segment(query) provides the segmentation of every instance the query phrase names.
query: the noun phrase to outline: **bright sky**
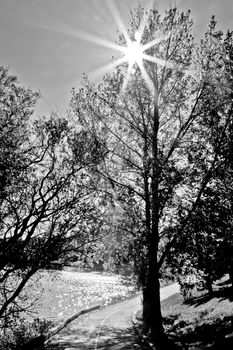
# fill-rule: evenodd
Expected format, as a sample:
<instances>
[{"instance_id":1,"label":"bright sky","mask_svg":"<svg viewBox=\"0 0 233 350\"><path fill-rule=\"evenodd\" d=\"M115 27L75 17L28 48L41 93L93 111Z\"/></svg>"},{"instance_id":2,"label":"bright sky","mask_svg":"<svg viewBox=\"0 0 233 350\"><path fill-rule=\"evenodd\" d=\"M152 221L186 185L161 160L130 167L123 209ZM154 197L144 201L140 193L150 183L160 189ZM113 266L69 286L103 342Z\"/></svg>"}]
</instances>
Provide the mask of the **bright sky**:
<instances>
[{"instance_id":1,"label":"bright sky","mask_svg":"<svg viewBox=\"0 0 233 350\"><path fill-rule=\"evenodd\" d=\"M115 42L117 38L117 24L112 13L111 0L0 0L0 64L9 68L11 73L16 74L23 85L41 91L42 97L36 110L37 114L46 114L54 110L61 112L66 111L71 96L70 92L72 87L79 88L83 73L87 73L91 79L96 79L94 71L111 61L112 56L119 57L118 53L111 49L95 44L96 39L91 43L92 36L97 36ZM233 30L233 0L156 0L158 7L161 12L176 4L179 10L191 9L191 14L195 21L194 32L199 38L206 29L211 15L215 15L218 21L218 27L224 31L228 29ZM138 4L139 0L115 0L114 2L125 24L127 25L127 13ZM141 4L149 4L151 0L141 0Z\"/></svg>"}]
</instances>

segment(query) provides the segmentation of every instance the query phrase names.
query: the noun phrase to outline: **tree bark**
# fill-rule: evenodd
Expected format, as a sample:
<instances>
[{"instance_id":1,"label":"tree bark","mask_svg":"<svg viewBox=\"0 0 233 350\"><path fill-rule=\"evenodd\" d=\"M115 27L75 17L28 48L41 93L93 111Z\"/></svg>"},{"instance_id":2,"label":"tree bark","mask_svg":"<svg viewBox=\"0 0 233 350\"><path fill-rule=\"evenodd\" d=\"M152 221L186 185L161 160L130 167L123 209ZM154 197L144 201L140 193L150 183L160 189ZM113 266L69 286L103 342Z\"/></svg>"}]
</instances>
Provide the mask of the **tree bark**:
<instances>
[{"instance_id":1,"label":"tree bark","mask_svg":"<svg viewBox=\"0 0 233 350\"><path fill-rule=\"evenodd\" d=\"M208 275L206 279L206 284L208 291L209 295L212 296L213 294L213 289L212 282L213 282L211 277Z\"/></svg>"},{"instance_id":2,"label":"tree bark","mask_svg":"<svg viewBox=\"0 0 233 350\"><path fill-rule=\"evenodd\" d=\"M143 289L143 329L145 333L150 332L151 337L155 345L160 349L164 340L164 331L162 322L162 318L160 300L160 286L157 272L154 272L154 278L148 275L148 280L147 284ZM157 278L156 276L157 273Z\"/></svg>"},{"instance_id":3,"label":"tree bark","mask_svg":"<svg viewBox=\"0 0 233 350\"><path fill-rule=\"evenodd\" d=\"M228 271L229 275L229 276L231 284L231 292L233 296L233 261L231 261L231 264L229 266L229 273Z\"/></svg>"},{"instance_id":4,"label":"tree bark","mask_svg":"<svg viewBox=\"0 0 233 350\"><path fill-rule=\"evenodd\" d=\"M153 342L157 349L162 349L165 337L162 320L160 297L160 290L158 260L159 230L159 210L160 206L159 199L159 188L160 166L158 159L158 136L159 124L158 101L158 93L156 76L153 81L154 84L154 107L153 124L152 147L152 170L151 193L151 202L150 206L151 210L151 222L147 226L151 228L147 233L148 265L148 274L145 285L143 289L143 328L145 332L149 332Z\"/></svg>"}]
</instances>

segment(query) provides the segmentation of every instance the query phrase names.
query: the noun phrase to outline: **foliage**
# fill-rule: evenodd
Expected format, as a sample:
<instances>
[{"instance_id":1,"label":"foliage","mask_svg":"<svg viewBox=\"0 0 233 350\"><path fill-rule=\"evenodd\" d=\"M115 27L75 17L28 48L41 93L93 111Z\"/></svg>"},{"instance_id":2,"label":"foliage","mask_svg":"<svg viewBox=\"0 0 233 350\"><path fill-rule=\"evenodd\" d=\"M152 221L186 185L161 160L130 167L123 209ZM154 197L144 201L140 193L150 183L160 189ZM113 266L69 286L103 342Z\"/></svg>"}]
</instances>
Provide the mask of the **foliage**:
<instances>
[{"instance_id":1,"label":"foliage","mask_svg":"<svg viewBox=\"0 0 233 350\"><path fill-rule=\"evenodd\" d=\"M24 88L18 85L17 77L9 74L7 69L1 66L0 69L0 206L2 201L12 190L17 188L18 181L22 179L25 162L27 162L27 156L30 151L29 139L30 131L29 119L32 114L34 106L39 96L38 93L34 92L30 89Z\"/></svg>"},{"instance_id":2,"label":"foliage","mask_svg":"<svg viewBox=\"0 0 233 350\"><path fill-rule=\"evenodd\" d=\"M52 325L51 321L36 319L32 322L28 322L27 320L19 318L20 319L15 319L13 324L8 328L6 328L0 331L1 338L0 339L0 349L9 350L19 350L32 339L37 337L44 336Z\"/></svg>"},{"instance_id":3,"label":"foliage","mask_svg":"<svg viewBox=\"0 0 233 350\"><path fill-rule=\"evenodd\" d=\"M206 187L203 192L198 204L193 212L189 223L177 241L176 248L173 253L169 259L171 265L176 266L178 273L182 273L182 269L188 261L191 268L198 270L204 280L207 284L210 292L212 292L212 282L227 272L231 273L232 260L231 256L232 244L232 160L232 109L232 60L231 60L233 48L232 41L232 33L228 32L224 39L222 33L216 30L216 20L212 18L209 28L204 40L202 41L200 50L206 51L210 46L209 54L211 58L210 64L212 65L217 60L215 72L206 78L206 91L202 98L201 108L204 118L198 120L197 127L202 130L200 134L205 143L198 142L195 147L189 148L189 162L197 171L207 173L210 171L210 178ZM214 159L215 166L212 169L209 160ZM180 216L184 215L181 209ZM193 177L190 177L190 181L193 181ZM186 272L190 274L191 270ZM214 94L210 93L214 90Z\"/></svg>"},{"instance_id":4,"label":"foliage","mask_svg":"<svg viewBox=\"0 0 233 350\"><path fill-rule=\"evenodd\" d=\"M141 285L145 285L147 279L148 249L148 240L152 229L151 224L151 219L153 203L151 181L157 177L160 185L158 202L160 206L156 209L161 217L161 236L172 221L176 222L176 210L173 196L177 188L183 180L183 169L175 162L177 155L173 155L175 146L183 131L176 134L163 126L159 132L158 151L158 156L154 156L152 147L154 135L153 127L154 113L154 99L153 94L147 87L138 69L129 83L129 87L124 93L120 93L124 73L120 68L111 76L106 76L102 84L96 89L85 79L84 88L78 93L74 93L72 103L73 109L85 129L98 136L100 141L106 145L106 154L104 167L98 168L98 172L103 176L109 189L113 191L113 198L117 212L121 211L121 215L117 215L118 231L129 232L132 247L134 263ZM165 40L152 50L151 54L165 60L169 57L168 51L174 54L169 59L180 65L179 69L167 72L165 67L156 66L158 70L159 87L158 85L161 102L158 108L162 125L166 124L172 114L178 128L179 115L187 103L188 110L190 91L187 86L193 89L193 100L198 89L195 80L184 72L190 64L193 40L189 32L185 32L183 26L187 29L191 27L191 21L188 14L178 14L175 9L168 12L162 22L157 12L151 10L143 39L145 43L151 35L155 35L155 29L150 27L157 23L161 31L166 31L167 27L174 26L174 37ZM157 162L165 164L158 174L153 173L155 157ZM184 58L182 62L178 58L178 50L184 52ZM165 85L173 87L171 95L167 95ZM147 69L149 74L153 74L153 69L150 65ZM166 213L165 217L171 216L170 220L162 218L162 212ZM186 53L182 45L190 45ZM185 121L180 121L183 130L186 126ZM177 29L181 37L175 35ZM180 85L176 85L179 76ZM182 34L187 40L182 41ZM161 250L166 241L163 240ZM131 27L133 33L136 27ZM135 14L135 19L139 20ZM174 110L178 111L173 114ZM177 45L176 49L172 50Z\"/></svg>"},{"instance_id":5,"label":"foliage","mask_svg":"<svg viewBox=\"0 0 233 350\"><path fill-rule=\"evenodd\" d=\"M98 239L102 214L99 209L96 193L89 170L101 161L102 153L95 139L81 131L70 126L67 118L61 118L56 115L52 115L46 120L29 120L35 100L35 95L29 90L15 86L16 79L8 74L6 70L2 69L1 84L2 100L0 137L2 141L3 152L0 152L3 157L2 163L10 161L9 167L1 172L6 181L2 183L0 210L1 221L0 226L0 313L1 325L5 325L21 311L26 308L22 292L31 277L39 270L50 266L51 262L58 260L64 262L71 257L81 253L85 244Z\"/></svg>"},{"instance_id":6,"label":"foliage","mask_svg":"<svg viewBox=\"0 0 233 350\"><path fill-rule=\"evenodd\" d=\"M156 39L156 44L145 51L157 63L143 62L143 69L136 64L125 89L124 79L127 78L126 65L118 66L113 74L106 75L100 85L96 87L84 77L83 87L77 93L74 89L71 104L73 112L85 131L98 138L99 143L105 147L105 160L94 169L101 177L108 195L107 199L115 210L111 223L118 236L120 231L124 232L124 256L130 256L133 262L133 267L143 291L143 317L146 329L151 329L155 341L163 335L159 298L159 271L170 250L177 247L187 253L182 241L183 235L189 242L193 237L188 235L191 223L206 189L213 180L225 141L225 133L231 113L229 106L229 87L224 60L225 56L223 34L215 30L216 23L213 17L210 23L209 28L204 38L199 44L195 43L192 33L192 20L189 12L180 14L176 8L165 12L164 18L154 8L145 13L144 9L140 7L131 12L129 34L132 39L135 33L144 26L141 43L145 44ZM126 39L123 34L118 38L121 45L126 45ZM212 128L209 135L211 123L217 126L217 135ZM217 125L214 118L217 110L219 121ZM148 77L151 82L152 90L147 83Z\"/></svg>"}]
</instances>

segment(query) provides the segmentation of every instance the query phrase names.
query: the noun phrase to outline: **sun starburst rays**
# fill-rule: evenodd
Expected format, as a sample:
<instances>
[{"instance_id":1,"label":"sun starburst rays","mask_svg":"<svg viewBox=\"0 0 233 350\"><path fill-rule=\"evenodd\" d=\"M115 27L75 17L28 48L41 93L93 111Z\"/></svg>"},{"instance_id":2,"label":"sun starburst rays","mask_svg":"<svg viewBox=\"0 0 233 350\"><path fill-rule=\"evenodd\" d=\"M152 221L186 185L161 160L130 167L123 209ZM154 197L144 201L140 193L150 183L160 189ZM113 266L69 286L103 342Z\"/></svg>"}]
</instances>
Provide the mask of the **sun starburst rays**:
<instances>
[{"instance_id":1,"label":"sun starburst rays","mask_svg":"<svg viewBox=\"0 0 233 350\"><path fill-rule=\"evenodd\" d=\"M149 88L153 93L154 89L154 88L152 80L146 70L142 61L139 65L139 68L141 72L143 78Z\"/></svg>"},{"instance_id":2,"label":"sun starburst rays","mask_svg":"<svg viewBox=\"0 0 233 350\"><path fill-rule=\"evenodd\" d=\"M172 68L170 69L174 68L174 64L173 64L170 62L166 60L159 58L155 56L151 56L146 54L143 54L142 57L144 60L163 66L166 66L168 68Z\"/></svg>"},{"instance_id":3,"label":"sun starburst rays","mask_svg":"<svg viewBox=\"0 0 233 350\"><path fill-rule=\"evenodd\" d=\"M136 30L135 35L135 40L132 40L128 37L126 41L127 45L123 51L124 54L123 59L128 65L126 77L122 87L123 92L126 88L135 65L137 65L140 70L141 74L143 78L150 90L154 91L154 84L147 71L144 64L144 60L158 65L165 66L168 68L172 68L172 64L165 60L149 54L145 53L148 50L157 45L162 41L166 40L168 37L167 35L158 37L145 44L141 44L141 41L143 33ZM144 25L140 30L144 29Z\"/></svg>"},{"instance_id":4,"label":"sun starburst rays","mask_svg":"<svg viewBox=\"0 0 233 350\"><path fill-rule=\"evenodd\" d=\"M96 44L113 50L123 55L122 57L116 59L102 67L92 72L91 75L96 78L101 75L112 70L121 65L126 66L126 71L125 78L122 85L121 92L123 93L126 89L131 77L134 73L136 66L140 71L141 75L150 90L154 91L154 85L152 79L147 71L146 62L149 62L156 65L164 66L171 69L173 66L170 62L156 56L152 49L157 45L169 38L170 34L165 35L157 32L157 36L151 40L143 44L143 39L148 21L149 11L145 11L136 30L135 31L133 39L129 34L123 22L116 5L113 0L108 0L106 3L111 14L119 29L122 34L123 44L118 44L105 39L90 35L89 34L83 35L83 38ZM150 49L151 53L147 53Z\"/></svg>"}]
</instances>

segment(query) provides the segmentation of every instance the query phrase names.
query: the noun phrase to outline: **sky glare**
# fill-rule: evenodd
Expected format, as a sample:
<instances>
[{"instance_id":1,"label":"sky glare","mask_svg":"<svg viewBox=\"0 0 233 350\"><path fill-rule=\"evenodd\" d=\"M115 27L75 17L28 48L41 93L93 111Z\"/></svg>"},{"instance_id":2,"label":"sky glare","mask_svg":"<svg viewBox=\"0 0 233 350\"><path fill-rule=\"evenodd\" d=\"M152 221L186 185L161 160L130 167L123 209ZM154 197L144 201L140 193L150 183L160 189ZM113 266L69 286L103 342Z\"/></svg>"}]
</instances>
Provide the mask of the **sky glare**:
<instances>
[{"instance_id":1,"label":"sky glare","mask_svg":"<svg viewBox=\"0 0 233 350\"><path fill-rule=\"evenodd\" d=\"M11 0L0 0L0 64L9 68L11 74L16 74L23 85L31 87L35 90L40 91L42 96L36 109L36 113L41 115L49 113L54 110L62 113L67 109L71 95L71 87L79 88L83 73L87 73L91 80L96 80L98 75L93 73L99 69L99 76L105 72L99 68L111 62L112 57L119 55L114 48L114 43L117 39L117 30L120 24L116 17L116 11L127 28L128 12L139 4L139 0ZM180 11L191 9L191 15L194 19L194 33L196 37L200 38L206 30L211 16L215 15L218 22L218 28L224 32L228 29L233 31L233 0L157 0L156 3L161 14L165 10L176 5ZM151 0L141 0L140 3L144 6L149 6ZM107 42L112 42L112 48L107 47ZM97 44L99 38L101 38L102 43Z\"/></svg>"}]
</instances>

